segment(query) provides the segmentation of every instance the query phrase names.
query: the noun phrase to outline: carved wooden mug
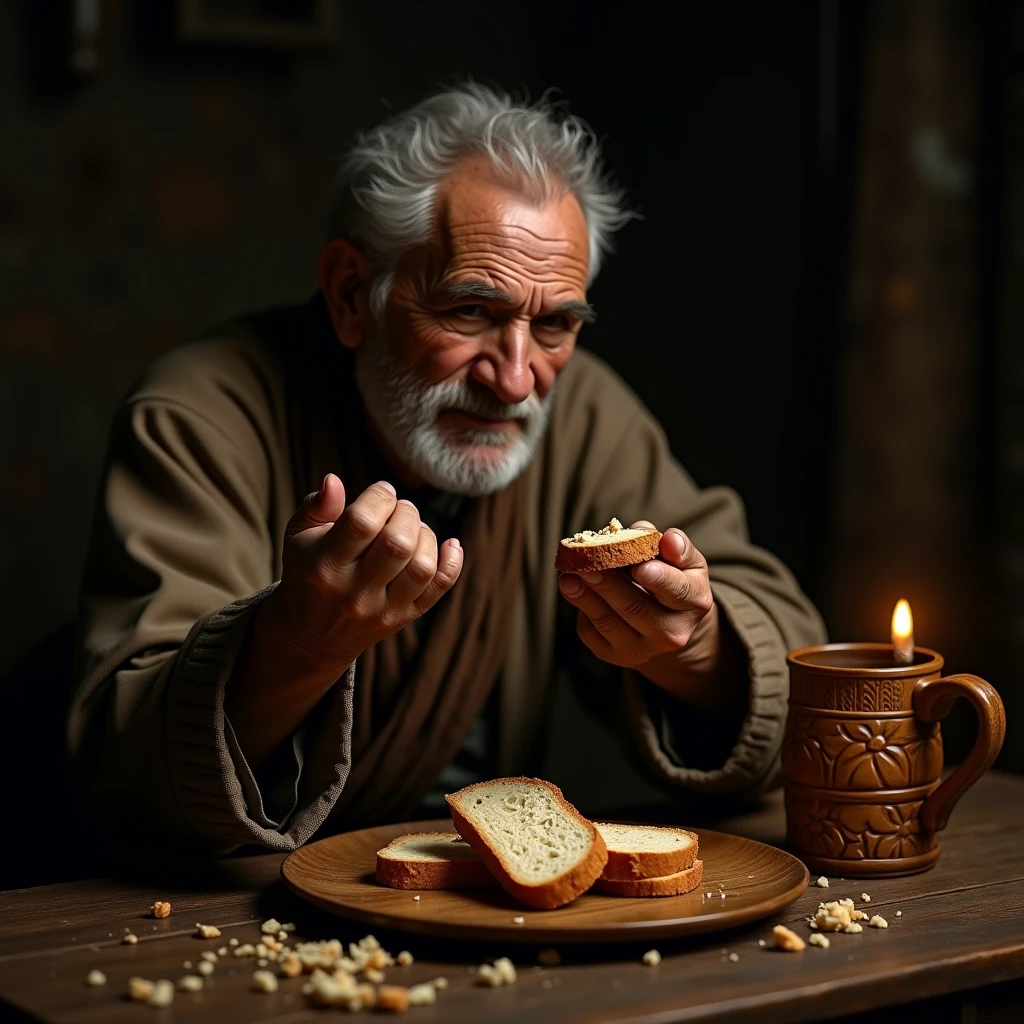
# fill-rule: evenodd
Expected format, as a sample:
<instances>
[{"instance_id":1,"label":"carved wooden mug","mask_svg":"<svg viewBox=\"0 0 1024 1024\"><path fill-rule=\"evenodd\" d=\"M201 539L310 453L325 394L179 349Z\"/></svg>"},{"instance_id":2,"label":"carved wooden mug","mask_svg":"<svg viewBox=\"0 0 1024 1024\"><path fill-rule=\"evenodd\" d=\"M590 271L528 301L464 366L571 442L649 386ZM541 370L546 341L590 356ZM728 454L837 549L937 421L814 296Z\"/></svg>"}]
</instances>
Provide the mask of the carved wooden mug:
<instances>
[{"instance_id":1,"label":"carved wooden mug","mask_svg":"<svg viewBox=\"0 0 1024 1024\"><path fill-rule=\"evenodd\" d=\"M848 643L807 647L789 653L790 685L789 711L782 751L788 843L812 870L844 877L880 877L912 874L932 867L940 854L937 833L944 829L955 804L992 764L1002 745L1005 729L1004 708L995 688L981 678L966 674L941 677L944 659L932 650L916 647L913 664L896 665L890 644ZM943 781L939 781L944 761L939 723L960 696L970 701L978 714L979 734L969 757Z\"/></svg>"}]
</instances>

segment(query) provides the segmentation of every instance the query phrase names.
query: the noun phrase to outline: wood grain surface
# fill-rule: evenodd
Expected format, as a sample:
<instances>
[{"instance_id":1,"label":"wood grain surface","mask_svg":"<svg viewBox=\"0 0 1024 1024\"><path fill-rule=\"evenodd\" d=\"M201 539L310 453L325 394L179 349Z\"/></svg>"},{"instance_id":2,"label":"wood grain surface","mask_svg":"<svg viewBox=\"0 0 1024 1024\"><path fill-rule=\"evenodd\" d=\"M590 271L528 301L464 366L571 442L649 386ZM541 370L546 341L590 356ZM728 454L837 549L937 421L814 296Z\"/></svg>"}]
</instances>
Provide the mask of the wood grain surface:
<instances>
[{"instance_id":1,"label":"wood grain surface","mask_svg":"<svg viewBox=\"0 0 1024 1024\"><path fill-rule=\"evenodd\" d=\"M372 929L392 953L407 947L417 959L411 967L388 969L389 983L413 983L444 975L451 982L435 1006L411 1010L407 1020L439 1024L564 1024L568 1023L667 1024L681 1020L761 1024L844 1019L867 1012L871 1021L931 1022L987 1020L978 1008L992 992L1001 993L1002 1021L1024 1020L1019 978L1024 978L1024 781L990 772L963 800L942 838L943 852L934 870L908 878L851 883L833 879L827 891L812 885L793 905L763 921L719 935L638 943L559 946L564 962L555 968L537 965L538 945L455 941ZM283 980L277 993L265 996L250 990L253 961L222 959L203 993L178 993L171 1009L158 1011L126 1001L124 994L129 976L176 979L185 973L181 963L236 936L241 942L257 942L260 920L271 915L298 923L300 938L358 939L370 929L317 910L292 895L280 880L281 855L228 860L203 877L171 885L165 877L131 881L95 880L0 893L0 1020L30 1020L69 1024L120 1024L133 1021L295 1024L335 1018L308 1006L300 991L302 979ZM804 920L823 898L858 897L866 890L872 897L870 908L888 918L890 928L834 937L830 949L788 954L758 947L778 922L809 935ZM785 829L777 794L750 812L714 822L716 828L779 844ZM509 954L520 969L516 986L494 990L474 987L471 970L487 958ZM224 937L208 943L193 937L195 921L220 925ZM156 898L170 899L175 909L170 918L155 922L147 909ZM92 967L106 972L108 985L89 989L83 979ZM656 944L664 959L656 969L641 964L642 953ZM143 940L136 946L119 945L126 926ZM664 807L649 812L671 824Z\"/></svg>"},{"instance_id":2,"label":"wood grain surface","mask_svg":"<svg viewBox=\"0 0 1024 1024\"><path fill-rule=\"evenodd\" d=\"M703 829L699 833L699 856L704 862L704 877L698 889L682 895L656 898L625 898L590 892L555 910L530 910L502 890L441 890L418 893L381 887L374 878L375 852L400 835L414 831L453 831L451 820L391 825L331 836L293 852L282 865L283 878L296 893L324 909L371 926L449 938L508 942L587 943L648 940L706 933L746 924L782 910L804 892L808 883L808 871L800 861L780 849L738 836Z\"/></svg>"}]
</instances>

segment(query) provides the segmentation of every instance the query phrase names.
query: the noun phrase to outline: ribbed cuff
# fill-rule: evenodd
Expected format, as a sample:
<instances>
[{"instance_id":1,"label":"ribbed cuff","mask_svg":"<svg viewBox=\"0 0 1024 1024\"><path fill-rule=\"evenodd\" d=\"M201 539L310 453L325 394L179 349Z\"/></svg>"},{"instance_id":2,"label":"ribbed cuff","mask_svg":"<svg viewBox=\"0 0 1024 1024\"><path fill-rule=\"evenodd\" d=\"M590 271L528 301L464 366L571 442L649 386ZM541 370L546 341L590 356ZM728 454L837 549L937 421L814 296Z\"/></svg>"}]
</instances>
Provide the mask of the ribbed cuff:
<instances>
[{"instance_id":1,"label":"ribbed cuff","mask_svg":"<svg viewBox=\"0 0 1024 1024\"><path fill-rule=\"evenodd\" d=\"M641 754L663 780L681 788L710 795L752 795L776 785L779 775L779 757L787 709L788 683L785 642L778 628L765 610L745 593L727 584L711 582L716 602L742 643L747 653L750 688L748 711L730 753L721 767L707 770L687 766L685 746L672 736L661 708L653 706L645 691L644 681L633 673L627 673L626 694L630 716Z\"/></svg>"},{"instance_id":2,"label":"ribbed cuff","mask_svg":"<svg viewBox=\"0 0 1024 1024\"><path fill-rule=\"evenodd\" d=\"M180 650L168 688L167 723L169 770L175 794L183 813L203 845L224 846L255 844L287 852L303 844L323 823L341 793L350 770L354 664L337 683L321 728L337 739L314 744L332 760L310 772L322 785L316 794L304 793L301 776L306 773L300 742L295 744L294 787L297 805L282 825L269 818L254 775L243 756L224 713L225 690L251 619L263 601L277 585L233 603L198 620Z\"/></svg>"}]
</instances>

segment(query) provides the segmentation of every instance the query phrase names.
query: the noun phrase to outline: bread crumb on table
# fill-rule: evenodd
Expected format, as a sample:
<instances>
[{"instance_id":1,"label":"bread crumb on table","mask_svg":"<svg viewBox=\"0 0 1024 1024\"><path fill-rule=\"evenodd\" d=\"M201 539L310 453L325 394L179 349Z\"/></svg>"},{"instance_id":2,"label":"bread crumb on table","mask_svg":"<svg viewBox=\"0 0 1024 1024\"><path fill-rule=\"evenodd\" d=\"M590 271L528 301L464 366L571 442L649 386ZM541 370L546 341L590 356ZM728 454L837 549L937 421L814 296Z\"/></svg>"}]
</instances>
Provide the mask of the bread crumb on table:
<instances>
[{"instance_id":1,"label":"bread crumb on table","mask_svg":"<svg viewBox=\"0 0 1024 1024\"><path fill-rule=\"evenodd\" d=\"M228 941L228 945L231 947L235 947L239 945L239 939L236 937L231 937Z\"/></svg>"},{"instance_id":2,"label":"bread crumb on table","mask_svg":"<svg viewBox=\"0 0 1024 1024\"><path fill-rule=\"evenodd\" d=\"M656 966L660 964L662 959L660 952L655 949L651 949L644 954L642 958L642 963L647 966Z\"/></svg>"},{"instance_id":3,"label":"bread crumb on table","mask_svg":"<svg viewBox=\"0 0 1024 1024\"><path fill-rule=\"evenodd\" d=\"M411 953L407 950L401 950L395 959L396 963L401 966L407 966L412 964L414 959Z\"/></svg>"},{"instance_id":4,"label":"bread crumb on table","mask_svg":"<svg viewBox=\"0 0 1024 1024\"><path fill-rule=\"evenodd\" d=\"M182 965L183 969L187 971L191 970L194 964L189 960L185 960Z\"/></svg>"},{"instance_id":5,"label":"bread crumb on table","mask_svg":"<svg viewBox=\"0 0 1024 1024\"><path fill-rule=\"evenodd\" d=\"M167 918L171 913L172 908L170 902L164 901L156 901L150 908L153 917L160 919Z\"/></svg>"},{"instance_id":6,"label":"bread crumb on table","mask_svg":"<svg viewBox=\"0 0 1024 1024\"><path fill-rule=\"evenodd\" d=\"M825 888L829 887L829 881L827 877L823 876L819 876L815 881L815 885L819 887Z\"/></svg>"},{"instance_id":7,"label":"bread crumb on table","mask_svg":"<svg viewBox=\"0 0 1024 1024\"><path fill-rule=\"evenodd\" d=\"M133 945L138 943L138 937L133 933L129 932L123 936L122 940L122 944Z\"/></svg>"},{"instance_id":8,"label":"bread crumb on table","mask_svg":"<svg viewBox=\"0 0 1024 1024\"><path fill-rule=\"evenodd\" d=\"M550 948L540 949L537 955L537 960L541 965L550 967L557 966L561 963L562 958L557 949Z\"/></svg>"},{"instance_id":9,"label":"bread crumb on table","mask_svg":"<svg viewBox=\"0 0 1024 1024\"><path fill-rule=\"evenodd\" d=\"M413 901L420 901L421 898L420 895L417 895L413 896Z\"/></svg>"},{"instance_id":10,"label":"bread crumb on table","mask_svg":"<svg viewBox=\"0 0 1024 1024\"><path fill-rule=\"evenodd\" d=\"M128 993L131 1000L138 1001L146 1001L152 993L155 984L150 980L139 977L130 977L128 983Z\"/></svg>"},{"instance_id":11,"label":"bread crumb on table","mask_svg":"<svg viewBox=\"0 0 1024 1024\"><path fill-rule=\"evenodd\" d=\"M895 916L897 917L901 917L902 915L902 911L898 910L895 912Z\"/></svg>"},{"instance_id":12,"label":"bread crumb on table","mask_svg":"<svg viewBox=\"0 0 1024 1024\"><path fill-rule=\"evenodd\" d=\"M207 977L213 973L214 969L214 964L205 960L198 963L195 970L202 976Z\"/></svg>"},{"instance_id":13,"label":"bread crumb on table","mask_svg":"<svg viewBox=\"0 0 1024 1024\"><path fill-rule=\"evenodd\" d=\"M862 893L861 896L861 900L866 903L866 902L870 902L871 898L867 893Z\"/></svg>"},{"instance_id":14,"label":"bread crumb on table","mask_svg":"<svg viewBox=\"0 0 1024 1024\"><path fill-rule=\"evenodd\" d=\"M201 959L208 962L216 964L218 958L216 953L212 951L203 951L201 954Z\"/></svg>"},{"instance_id":15,"label":"bread crumb on table","mask_svg":"<svg viewBox=\"0 0 1024 1024\"><path fill-rule=\"evenodd\" d=\"M296 954L292 953L282 958L279 962L279 968L282 975L291 978L299 976L302 972L303 966L301 961Z\"/></svg>"},{"instance_id":16,"label":"bread crumb on table","mask_svg":"<svg viewBox=\"0 0 1024 1024\"><path fill-rule=\"evenodd\" d=\"M888 921L880 915L876 914L869 919L869 926L876 928L888 928Z\"/></svg>"},{"instance_id":17,"label":"bread crumb on table","mask_svg":"<svg viewBox=\"0 0 1024 1024\"><path fill-rule=\"evenodd\" d=\"M758 941L758 946L763 948L767 946L766 940L762 939L761 939L759 940Z\"/></svg>"},{"instance_id":18,"label":"bread crumb on table","mask_svg":"<svg viewBox=\"0 0 1024 1024\"><path fill-rule=\"evenodd\" d=\"M448 986L448 980L444 977L439 977L434 979L432 983L436 990L440 991L446 989Z\"/></svg>"},{"instance_id":19,"label":"bread crumb on table","mask_svg":"<svg viewBox=\"0 0 1024 1024\"><path fill-rule=\"evenodd\" d=\"M158 1008L165 1008L171 1005L174 998L174 986L168 979L162 979L155 982L151 992L146 1000L147 1005Z\"/></svg>"},{"instance_id":20,"label":"bread crumb on table","mask_svg":"<svg viewBox=\"0 0 1024 1024\"><path fill-rule=\"evenodd\" d=\"M410 1005L410 990L404 987L383 985L376 991L375 1008L380 1011L401 1013L407 1011Z\"/></svg>"},{"instance_id":21,"label":"bread crumb on table","mask_svg":"<svg viewBox=\"0 0 1024 1024\"><path fill-rule=\"evenodd\" d=\"M185 975L177 982L177 988L182 991L197 992L202 990L204 986L204 979L196 975Z\"/></svg>"},{"instance_id":22,"label":"bread crumb on table","mask_svg":"<svg viewBox=\"0 0 1024 1024\"><path fill-rule=\"evenodd\" d=\"M204 939L209 939L216 938L221 936L221 932L216 926L196 923L196 937Z\"/></svg>"},{"instance_id":23,"label":"bread crumb on table","mask_svg":"<svg viewBox=\"0 0 1024 1024\"><path fill-rule=\"evenodd\" d=\"M98 969L94 969L89 971L86 977L86 984L90 986L97 987L103 986L107 983L107 979L104 973Z\"/></svg>"},{"instance_id":24,"label":"bread crumb on table","mask_svg":"<svg viewBox=\"0 0 1024 1024\"><path fill-rule=\"evenodd\" d=\"M437 996L437 990L432 983L427 983L411 986L408 990L409 1006L419 1006L430 1005L436 1002Z\"/></svg>"},{"instance_id":25,"label":"bread crumb on table","mask_svg":"<svg viewBox=\"0 0 1024 1024\"><path fill-rule=\"evenodd\" d=\"M827 936L819 932L816 932L810 936L808 940L809 944L823 948L829 948L830 942Z\"/></svg>"},{"instance_id":26,"label":"bread crumb on table","mask_svg":"<svg viewBox=\"0 0 1024 1024\"><path fill-rule=\"evenodd\" d=\"M281 924L276 919L272 918L263 922L261 926L261 932L265 935L276 935L281 930Z\"/></svg>"},{"instance_id":27,"label":"bread crumb on table","mask_svg":"<svg viewBox=\"0 0 1024 1024\"><path fill-rule=\"evenodd\" d=\"M491 987L497 987L514 984L517 980L517 971L509 958L504 957L496 960L493 965L487 964L480 965L477 969L476 984Z\"/></svg>"},{"instance_id":28,"label":"bread crumb on table","mask_svg":"<svg viewBox=\"0 0 1024 1024\"><path fill-rule=\"evenodd\" d=\"M740 958L738 954L733 952L728 955L728 960L731 962L737 962Z\"/></svg>"},{"instance_id":29,"label":"bread crumb on table","mask_svg":"<svg viewBox=\"0 0 1024 1024\"><path fill-rule=\"evenodd\" d=\"M860 933L863 927L857 922L861 920L866 920L868 915L861 911L854 909L852 900L843 900L820 903L815 916L809 920L810 927L825 931L842 932L853 934Z\"/></svg>"},{"instance_id":30,"label":"bread crumb on table","mask_svg":"<svg viewBox=\"0 0 1024 1024\"><path fill-rule=\"evenodd\" d=\"M524 916L519 915L512 918L513 924L520 925L524 924L525 920Z\"/></svg>"},{"instance_id":31,"label":"bread crumb on table","mask_svg":"<svg viewBox=\"0 0 1024 1024\"><path fill-rule=\"evenodd\" d=\"M517 980L517 972L511 960L505 956L495 961L494 966L504 984L509 985L514 984Z\"/></svg>"},{"instance_id":32,"label":"bread crumb on table","mask_svg":"<svg viewBox=\"0 0 1024 1024\"><path fill-rule=\"evenodd\" d=\"M773 934L776 947L782 950L792 952L798 952L804 950L806 945L803 939L790 929L782 925L778 925L773 928Z\"/></svg>"},{"instance_id":33,"label":"bread crumb on table","mask_svg":"<svg viewBox=\"0 0 1024 1024\"><path fill-rule=\"evenodd\" d=\"M278 979L271 971L265 970L256 970L252 976L252 986L253 990L265 993L272 993L277 991L278 987Z\"/></svg>"}]
</instances>

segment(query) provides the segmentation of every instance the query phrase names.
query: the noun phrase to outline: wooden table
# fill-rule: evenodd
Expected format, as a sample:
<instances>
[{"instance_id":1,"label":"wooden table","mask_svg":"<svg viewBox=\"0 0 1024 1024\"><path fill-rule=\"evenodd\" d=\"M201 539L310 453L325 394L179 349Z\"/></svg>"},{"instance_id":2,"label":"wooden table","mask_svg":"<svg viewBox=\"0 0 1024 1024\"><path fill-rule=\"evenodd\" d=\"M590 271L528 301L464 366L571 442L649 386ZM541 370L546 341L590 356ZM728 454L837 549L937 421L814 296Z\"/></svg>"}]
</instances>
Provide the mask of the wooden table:
<instances>
[{"instance_id":1,"label":"wooden table","mask_svg":"<svg viewBox=\"0 0 1024 1024\"><path fill-rule=\"evenodd\" d=\"M641 965L642 946L566 948L560 967L536 967L537 949L527 946L498 949L379 933L386 949L410 949L417 958L413 966L388 970L388 982L409 984L445 975L451 984L434 1006L410 1010L409 1020L450 1024L602 1022L661 1024L678 1021L796 1022L827 1019L970 1024L1024 1022L1024 945L1024 780L992 773L965 798L943 840L944 853L934 871L903 879L833 883L828 890L813 887L776 919L698 941L657 943L664 961L656 968ZM300 938L360 938L365 930L301 905L279 882L280 855L231 860L198 885L172 887L103 879L0 892L0 1019L97 1024L133 1021L299 1024L324 1019L325 1011L309 1008L300 992L302 979L285 980L273 996L250 991L253 962L224 957L202 993L177 992L172 1008L157 1011L124 997L129 976L176 979L185 973L181 964L236 937L243 943L258 941L258 921L270 916L298 922ZM808 934L803 921L823 898L856 897L866 890L871 896L870 908L888 918L889 929L833 937L831 947L788 954L757 946L780 921ZM784 826L778 795L760 809L715 823L715 827L778 843ZM473 987L471 968L494 955L510 955L519 967L519 983L505 989ZM196 921L219 925L223 939L206 942L193 937ZM158 898L173 902L173 916L157 922L147 909ZM102 968L109 980L104 988L88 988L83 981L92 968ZM120 944L126 927L140 936L137 946Z\"/></svg>"}]
</instances>

